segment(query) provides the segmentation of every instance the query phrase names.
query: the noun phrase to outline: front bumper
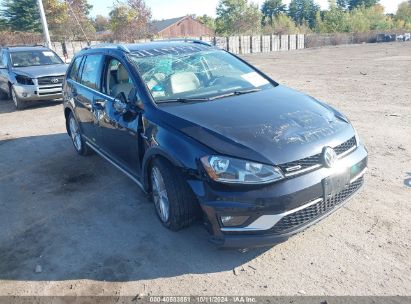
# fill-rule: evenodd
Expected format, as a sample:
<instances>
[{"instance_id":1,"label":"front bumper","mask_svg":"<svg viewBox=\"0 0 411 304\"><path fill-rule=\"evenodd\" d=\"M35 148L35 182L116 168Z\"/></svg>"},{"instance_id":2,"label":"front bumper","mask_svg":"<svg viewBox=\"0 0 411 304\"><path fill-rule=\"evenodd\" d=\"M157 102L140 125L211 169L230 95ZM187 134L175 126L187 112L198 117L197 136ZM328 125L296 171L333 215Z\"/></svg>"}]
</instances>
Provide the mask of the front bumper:
<instances>
[{"instance_id":1,"label":"front bumper","mask_svg":"<svg viewBox=\"0 0 411 304\"><path fill-rule=\"evenodd\" d=\"M267 246L285 241L291 236L316 223L342 206L358 192L364 183L364 176L367 166L367 150L361 145L352 152L340 160L338 164L339 169L350 169L351 175L349 187L332 197L324 198L324 179L334 174L336 169L322 167L314 171L287 179L273 184L256 187L243 185L234 187L207 183L202 181L188 181L191 187L198 198L201 206L208 219L210 231L212 235L211 240L221 247L241 248ZM232 227L224 227L219 217L228 216L249 216L248 220L240 226Z\"/></svg>"},{"instance_id":2,"label":"front bumper","mask_svg":"<svg viewBox=\"0 0 411 304\"><path fill-rule=\"evenodd\" d=\"M50 85L30 85L14 84L13 87L17 96L20 100L27 101L36 101L45 100L62 99L62 84Z\"/></svg>"}]
</instances>

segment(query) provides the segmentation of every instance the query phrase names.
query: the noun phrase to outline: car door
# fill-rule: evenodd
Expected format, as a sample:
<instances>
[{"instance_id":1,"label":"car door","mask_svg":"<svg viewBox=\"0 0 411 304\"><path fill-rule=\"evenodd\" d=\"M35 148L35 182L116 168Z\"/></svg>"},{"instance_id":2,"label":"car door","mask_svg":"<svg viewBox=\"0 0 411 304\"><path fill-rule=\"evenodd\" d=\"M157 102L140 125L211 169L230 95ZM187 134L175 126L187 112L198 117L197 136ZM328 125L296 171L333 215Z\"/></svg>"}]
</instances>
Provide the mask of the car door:
<instances>
[{"instance_id":1,"label":"car door","mask_svg":"<svg viewBox=\"0 0 411 304\"><path fill-rule=\"evenodd\" d=\"M8 55L7 51L3 50L1 50L0 53L0 88L2 92L7 93L8 93L8 78L9 74L8 65L8 61L7 59Z\"/></svg>"},{"instance_id":2,"label":"car door","mask_svg":"<svg viewBox=\"0 0 411 304\"><path fill-rule=\"evenodd\" d=\"M75 114L81 129L83 136L91 143L98 146L99 145L98 120L98 116L101 109L101 105L96 104L95 101L98 98L101 87L101 74L104 55L100 54L92 54L84 56L79 67L79 72L76 80L73 86L73 95L75 103Z\"/></svg>"},{"instance_id":3,"label":"car door","mask_svg":"<svg viewBox=\"0 0 411 304\"><path fill-rule=\"evenodd\" d=\"M105 153L124 169L135 176L140 176L140 157L142 154L140 149L141 139L139 135L141 116L141 112L135 104L131 104L134 100L138 100L136 88L135 83L131 78L126 64L120 59L115 57L107 56L105 62L103 85L103 93L105 101L103 113L99 118L99 129L101 136L101 146ZM127 105L127 110L123 112L119 110L115 103L119 101L115 98L118 97ZM118 73L120 69L123 73Z\"/></svg>"}]
</instances>

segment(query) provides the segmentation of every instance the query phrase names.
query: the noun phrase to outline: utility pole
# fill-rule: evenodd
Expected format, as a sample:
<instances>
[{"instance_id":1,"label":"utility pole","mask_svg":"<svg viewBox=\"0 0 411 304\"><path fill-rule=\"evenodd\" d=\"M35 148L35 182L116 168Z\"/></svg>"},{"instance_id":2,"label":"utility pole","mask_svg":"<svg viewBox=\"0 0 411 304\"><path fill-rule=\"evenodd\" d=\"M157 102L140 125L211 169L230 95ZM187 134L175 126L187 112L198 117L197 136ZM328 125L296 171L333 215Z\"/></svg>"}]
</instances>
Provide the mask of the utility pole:
<instances>
[{"instance_id":1,"label":"utility pole","mask_svg":"<svg viewBox=\"0 0 411 304\"><path fill-rule=\"evenodd\" d=\"M45 14L43 5L42 0L37 0L39 9L40 17L43 29L43 32L46 45L49 48L51 48L51 42L49 34L47 22Z\"/></svg>"}]
</instances>

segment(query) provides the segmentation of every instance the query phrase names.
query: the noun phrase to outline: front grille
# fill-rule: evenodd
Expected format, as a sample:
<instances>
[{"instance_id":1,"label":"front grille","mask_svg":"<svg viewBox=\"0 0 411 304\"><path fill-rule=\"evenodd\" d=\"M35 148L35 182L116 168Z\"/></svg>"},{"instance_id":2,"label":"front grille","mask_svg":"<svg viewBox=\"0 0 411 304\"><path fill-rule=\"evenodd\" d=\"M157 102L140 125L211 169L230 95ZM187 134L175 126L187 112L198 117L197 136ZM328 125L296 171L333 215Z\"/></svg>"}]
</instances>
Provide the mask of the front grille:
<instances>
[{"instance_id":1,"label":"front grille","mask_svg":"<svg viewBox=\"0 0 411 304\"><path fill-rule=\"evenodd\" d=\"M355 136L353 137L347 141L336 147L334 149L337 155L340 155L346 152L356 146L357 144Z\"/></svg>"},{"instance_id":2,"label":"front grille","mask_svg":"<svg viewBox=\"0 0 411 304\"><path fill-rule=\"evenodd\" d=\"M364 177L360 177L355 181L346 189L342 190L341 192L334 196L325 200L326 201L322 200L317 203L307 207L294 213L288 215L282 218L271 230L271 232L276 233L283 233L288 231L292 229L295 229L306 224L327 213L345 201L357 191L362 185L364 181Z\"/></svg>"},{"instance_id":3,"label":"front grille","mask_svg":"<svg viewBox=\"0 0 411 304\"><path fill-rule=\"evenodd\" d=\"M322 165L322 153L320 153L309 157L294 161L279 165L280 168L287 174L298 174L304 170L308 171L310 168L314 169ZM357 144L355 136L345 142L333 148L337 155L341 155L346 152L355 147Z\"/></svg>"},{"instance_id":4,"label":"front grille","mask_svg":"<svg viewBox=\"0 0 411 304\"><path fill-rule=\"evenodd\" d=\"M60 75L62 76L50 76L38 78L38 85L49 85L62 84L64 79L64 75Z\"/></svg>"},{"instance_id":5,"label":"front grille","mask_svg":"<svg viewBox=\"0 0 411 304\"><path fill-rule=\"evenodd\" d=\"M292 171L289 171L293 168L299 167L298 168L300 169L292 170L295 171L301 171L306 169L312 167L319 165L321 162L321 154L317 154L317 155L312 156L302 159L284 164L279 166L285 173L291 173Z\"/></svg>"}]
</instances>

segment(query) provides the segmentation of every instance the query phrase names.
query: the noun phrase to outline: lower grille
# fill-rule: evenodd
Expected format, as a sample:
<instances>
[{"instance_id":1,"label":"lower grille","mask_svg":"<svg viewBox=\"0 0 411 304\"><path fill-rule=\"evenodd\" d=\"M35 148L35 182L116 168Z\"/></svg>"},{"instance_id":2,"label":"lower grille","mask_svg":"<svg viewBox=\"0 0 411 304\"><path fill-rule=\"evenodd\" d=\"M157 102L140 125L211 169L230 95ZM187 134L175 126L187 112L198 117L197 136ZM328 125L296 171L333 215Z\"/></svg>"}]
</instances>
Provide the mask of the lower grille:
<instances>
[{"instance_id":1,"label":"lower grille","mask_svg":"<svg viewBox=\"0 0 411 304\"><path fill-rule=\"evenodd\" d=\"M58 86L43 86L38 88L38 95L40 96L51 95L62 94L62 86L60 85L56 85Z\"/></svg>"},{"instance_id":2,"label":"lower grille","mask_svg":"<svg viewBox=\"0 0 411 304\"><path fill-rule=\"evenodd\" d=\"M276 233L281 233L289 231L287 230L295 229L306 224L311 221L329 212L336 207L341 204L345 201L357 191L362 186L364 181L364 177L360 177L355 181L346 189L345 189L336 195L332 197L327 199L326 201L322 200L317 203L296 212L288 215L282 218L271 230L271 232Z\"/></svg>"}]
</instances>

